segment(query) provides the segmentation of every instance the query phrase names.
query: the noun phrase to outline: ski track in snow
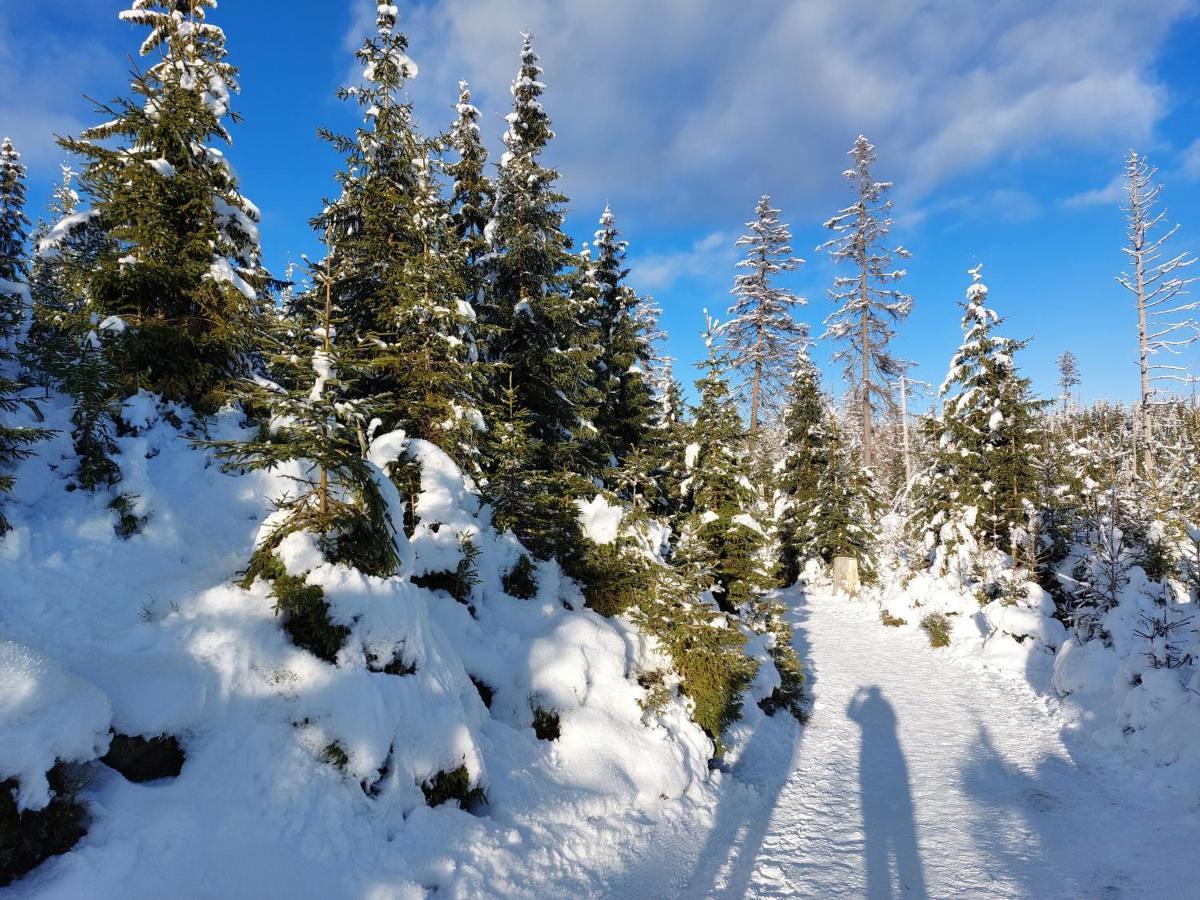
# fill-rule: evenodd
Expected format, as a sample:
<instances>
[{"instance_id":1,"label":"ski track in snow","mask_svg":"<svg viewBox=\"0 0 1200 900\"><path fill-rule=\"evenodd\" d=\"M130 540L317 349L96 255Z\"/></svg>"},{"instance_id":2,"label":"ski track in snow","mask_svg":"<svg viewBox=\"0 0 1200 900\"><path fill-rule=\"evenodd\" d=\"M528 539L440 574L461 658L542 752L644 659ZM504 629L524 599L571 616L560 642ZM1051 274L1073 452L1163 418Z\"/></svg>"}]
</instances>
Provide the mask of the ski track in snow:
<instances>
[{"instance_id":1,"label":"ski track in snow","mask_svg":"<svg viewBox=\"0 0 1200 900\"><path fill-rule=\"evenodd\" d=\"M655 838L607 889L612 897L891 897L1184 898L1200 896L1196 848L1200 842L1200 815L1140 790L1123 770L1091 751L1065 744L1059 719L1024 682L977 669L927 646L919 636L885 628L873 618L874 607L819 592L788 591L782 596L791 607L797 646L809 672L815 708L807 727L785 729L770 721L752 737L722 788L714 819L691 831L679 822Z\"/></svg>"}]
</instances>

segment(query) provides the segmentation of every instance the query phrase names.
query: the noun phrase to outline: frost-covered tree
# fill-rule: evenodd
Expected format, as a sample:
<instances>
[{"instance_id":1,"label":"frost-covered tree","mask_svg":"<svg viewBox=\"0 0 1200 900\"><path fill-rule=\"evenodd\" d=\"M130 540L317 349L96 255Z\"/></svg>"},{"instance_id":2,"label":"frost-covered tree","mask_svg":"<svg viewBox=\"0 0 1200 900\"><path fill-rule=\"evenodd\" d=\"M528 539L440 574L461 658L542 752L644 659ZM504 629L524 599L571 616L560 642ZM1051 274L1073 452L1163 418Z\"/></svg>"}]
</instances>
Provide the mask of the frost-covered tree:
<instances>
[{"instance_id":1,"label":"frost-covered tree","mask_svg":"<svg viewBox=\"0 0 1200 900\"><path fill-rule=\"evenodd\" d=\"M488 251L488 243L484 233L494 204L494 186L486 174L487 154L479 126L480 112L472 103L469 85L464 81L459 82L460 95L456 108L457 116L447 137L449 148L457 158L445 168L451 183L451 213L454 232L460 242L460 251L467 269L466 277L469 296L477 303L483 283L482 259Z\"/></svg>"},{"instance_id":2,"label":"frost-covered tree","mask_svg":"<svg viewBox=\"0 0 1200 900\"><path fill-rule=\"evenodd\" d=\"M876 490L870 471L862 466L857 449L846 441L836 420L831 418L826 427L823 466L816 484L815 495L806 508L809 540L808 553L828 566L839 556L856 559L860 577L864 583L871 583L876 577L876 543L877 524L883 505Z\"/></svg>"},{"instance_id":3,"label":"frost-covered tree","mask_svg":"<svg viewBox=\"0 0 1200 900\"><path fill-rule=\"evenodd\" d=\"M595 319L599 354L595 365L598 406L594 422L602 445L617 466L622 466L644 438L653 414L653 393L647 377L652 350L644 330L645 322L640 315L641 299L624 281L629 272L625 264L626 242L621 239L611 210L606 206L594 238L595 260L591 269L597 288Z\"/></svg>"},{"instance_id":4,"label":"frost-covered tree","mask_svg":"<svg viewBox=\"0 0 1200 900\"><path fill-rule=\"evenodd\" d=\"M531 35L524 34L520 68L511 88L513 107L503 139L506 150L499 164L494 211L486 229L494 254L491 286L483 312L485 323L494 331L489 339L490 360L499 366L496 384L502 389L511 375L518 406L529 414L532 456L528 463L547 472L570 472L575 465L581 423L592 420L594 403L591 365L595 355L594 343L584 322L588 312L572 301L569 276L574 260L563 227L563 195L556 189L557 172L543 165L541 157L553 135L550 120L540 100L545 89Z\"/></svg>"},{"instance_id":5,"label":"frost-covered tree","mask_svg":"<svg viewBox=\"0 0 1200 900\"><path fill-rule=\"evenodd\" d=\"M807 338L807 327L793 319L793 309L806 301L776 283L780 275L797 269L804 261L792 255L790 228L779 220L779 210L772 208L769 196L764 195L756 204L755 219L747 223L750 232L737 240L736 246L745 248L745 258L737 263L738 272L731 293L737 298L728 310L730 318L723 327L723 335L731 366L739 377L741 398L750 404L749 435L753 443L758 433L762 406L773 403L786 385L789 365L795 356L796 347Z\"/></svg>"},{"instance_id":6,"label":"frost-covered tree","mask_svg":"<svg viewBox=\"0 0 1200 900\"><path fill-rule=\"evenodd\" d=\"M498 529L512 531L533 554L543 558L556 557L564 565L573 568L580 561L582 538L571 494L562 492L559 478L528 464L534 456L532 416L520 405L515 385L505 386L490 421L488 491L494 511L494 521Z\"/></svg>"},{"instance_id":7,"label":"frost-covered tree","mask_svg":"<svg viewBox=\"0 0 1200 900\"><path fill-rule=\"evenodd\" d=\"M815 557L814 538L810 514L812 506L819 500L818 489L821 476L827 465L827 404L821 390L819 372L806 353L802 351L796 362L784 415L784 461L780 484L784 505L779 524L780 538L780 561L784 583L789 585L795 582L802 572L806 560Z\"/></svg>"},{"instance_id":8,"label":"frost-covered tree","mask_svg":"<svg viewBox=\"0 0 1200 900\"><path fill-rule=\"evenodd\" d=\"M674 377L668 361L664 370L658 373L657 405L652 426L645 440L649 445L653 460L653 470L658 501L655 512L669 522L676 523L684 509L688 454L687 449L691 442L691 431L682 386Z\"/></svg>"},{"instance_id":9,"label":"frost-covered tree","mask_svg":"<svg viewBox=\"0 0 1200 900\"><path fill-rule=\"evenodd\" d=\"M494 209L486 229L490 246L489 285L480 314L487 332L487 361L494 366L491 392L492 418L507 416L507 399L527 424L529 439L521 447L526 456L515 463L527 477L542 480L551 494L565 500L591 487L583 478L597 474L599 460L588 450L596 401L592 368L597 352L592 328L595 307L572 289L575 258L563 229L563 196L556 187L557 174L540 160L554 133L540 99L545 88L530 34L523 37L520 69L512 85L513 107L503 139L506 150L499 164ZM539 534L537 542L563 559L579 556L578 527ZM489 434L486 494L503 506L503 481L492 478L501 465L515 464L497 457L502 451L494 436Z\"/></svg>"},{"instance_id":10,"label":"frost-covered tree","mask_svg":"<svg viewBox=\"0 0 1200 900\"><path fill-rule=\"evenodd\" d=\"M45 429L14 422L13 415L22 409L36 413L36 404L24 395L25 387L15 376L16 345L29 297L26 279L25 245L29 221L24 213L25 190L25 170L11 142L6 139L0 147L0 496L10 491L16 482L8 470L14 463L31 455L33 445L49 435ZM10 531L10 525L0 506L0 537Z\"/></svg>"},{"instance_id":11,"label":"frost-covered tree","mask_svg":"<svg viewBox=\"0 0 1200 900\"><path fill-rule=\"evenodd\" d=\"M818 370L804 354L796 365L785 415L784 464L780 484L784 505L779 524L780 559L786 584L798 579L807 560L816 560L828 566L838 555L856 558L863 581L870 581L876 572L873 533L882 506L869 472L862 467L858 455L844 436L821 391Z\"/></svg>"},{"instance_id":12,"label":"frost-covered tree","mask_svg":"<svg viewBox=\"0 0 1200 900\"><path fill-rule=\"evenodd\" d=\"M94 216L111 242L97 257L86 287L97 316L119 316L128 326L112 344L124 390L145 388L208 412L229 396L231 384L246 374L259 344L262 306L260 290L268 281L260 263L257 209L240 192L231 167L215 142L230 142L228 126L239 118L230 109L232 94L237 91L236 70L228 61L223 31L207 20L216 0L135 0L119 19L151 30L139 51L154 63L134 78L131 96L102 107L109 120L59 144L86 161L79 184L91 208L76 214ZM53 229L44 246L51 250L73 219L69 217Z\"/></svg>"},{"instance_id":13,"label":"frost-covered tree","mask_svg":"<svg viewBox=\"0 0 1200 900\"><path fill-rule=\"evenodd\" d=\"M1078 360L1074 353L1069 350L1065 350L1055 359L1059 375L1057 383L1061 390L1060 396L1062 403L1062 408L1064 412L1069 409L1074 389L1080 384L1080 372Z\"/></svg>"},{"instance_id":14,"label":"frost-covered tree","mask_svg":"<svg viewBox=\"0 0 1200 900\"><path fill-rule=\"evenodd\" d=\"M930 422L934 458L918 489L916 521L924 532L927 546L951 548L967 539L1017 555L1017 547L1038 493L1038 474L1034 461L1041 445L1036 418L1043 404L1031 397L1029 380L1018 375L1014 355L1026 344L997 334L995 330L1002 320L987 304L988 293L979 265L970 271L972 278L963 307L963 343L953 357L946 379L939 390L942 413Z\"/></svg>"},{"instance_id":15,"label":"frost-covered tree","mask_svg":"<svg viewBox=\"0 0 1200 900\"><path fill-rule=\"evenodd\" d=\"M728 381L728 363L720 349L716 323L710 320L705 337L709 354L703 366L704 375L696 384L700 402L694 410L687 489L688 514L683 523L678 551L685 568L707 581L719 606L727 612L733 612L771 584L759 555L766 543L766 533L753 514L758 502L758 492L750 480L750 459L743 424Z\"/></svg>"},{"instance_id":16,"label":"frost-covered tree","mask_svg":"<svg viewBox=\"0 0 1200 900\"><path fill-rule=\"evenodd\" d=\"M313 222L315 228L330 235L338 251L331 289L334 302L352 333L373 348L345 388L351 398L378 398L385 428L401 427L409 434L437 444L465 466L475 456L475 430L480 421L477 385L470 367L473 356L473 309L466 300L468 291L463 260L450 206L443 198L433 144L418 133L403 89L417 73L417 67L407 54L407 38L398 30L396 6L379 3L375 32L367 36L355 55L361 67L361 83L340 89L338 96L359 106L363 121L351 136L322 131L322 137L346 158L337 178L341 192Z\"/></svg>"},{"instance_id":17,"label":"frost-covered tree","mask_svg":"<svg viewBox=\"0 0 1200 900\"><path fill-rule=\"evenodd\" d=\"M884 244L893 222L889 214L893 203L885 196L893 183L874 181L870 168L877 159L874 147L861 134L849 152L854 165L844 173L855 194L855 203L841 210L824 225L839 235L822 246L834 262L852 268L852 274L837 276L828 295L839 307L825 319L826 335L843 345L834 355L834 360L842 362L860 414L863 463L869 467L874 463L874 415L877 402L890 407L893 401L889 384L903 371L903 364L889 349L895 324L909 315L913 300L896 286L906 270L895 267L895 260L911 255L902 247L891 248Z\"/></svg>"},{"instance_id":18,"label":"frost-covered tree","mask_svg":"<svg viewBox=\"0 0 1200 900\"><path fill-rule=\"evenodd\" d=\"M13 283L24 282L28 274L26 255L26 243L29 233L30 222L25 212L26 190L26 169L10 139L6 137L0 144L0 281ZM17 292L10 292L7 296L13 296Z\"/></svg>"},{"instance_id":19,"label":"frost-covered tree","mask_svg":"<svg viewBox=\"0 0 1200 900\"><path fill-rule=\"evenodd\" d=\"M1178 355L1184 348L1195 344L1200 336L1193 315L1200 303L1187 299L1186 288L1195 278L1187 277L1187 271L1197 260L1187 252L1170 256L1165 249L1168 242L1178 231L1179 225L1165 227L1165 213L1157 209L1162 187L1153 180L1157 170L1135 151L1130 151L1124 172L1128 194L1125 210L1127 218L1127 244L1123 249L1133 270L1119 275L1118 282L1132 294L1137 315L1139 372L1139 415L1138 422L1140 473L1153 480L1155 473L1155 447L1152 411L1160 382L1177 379L1187 367L1161 362L1161 354Z\"/></svg>"}]
</instances>

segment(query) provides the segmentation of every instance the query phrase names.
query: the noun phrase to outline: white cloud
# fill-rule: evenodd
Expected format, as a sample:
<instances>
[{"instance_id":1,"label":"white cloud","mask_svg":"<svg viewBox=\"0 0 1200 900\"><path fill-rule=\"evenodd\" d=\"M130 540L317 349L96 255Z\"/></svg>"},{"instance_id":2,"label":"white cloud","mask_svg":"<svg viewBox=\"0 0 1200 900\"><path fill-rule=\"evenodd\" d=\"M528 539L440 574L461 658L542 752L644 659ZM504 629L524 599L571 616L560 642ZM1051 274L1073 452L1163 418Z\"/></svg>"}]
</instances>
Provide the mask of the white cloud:
<instances>
[{"instance_id":1,"label":"white cloud","mask_svg":"<svg viewBox=\"0 0 1200 900\"><path fill-rule=\"evenodd\" d=\"M1165 112L1167 98L1152 69L1170 26L1195 6L1194 0L1056 0L1008 0L987 6L937 0L916 7L907 0L809 0L785 4L733 4L717 0L607 0L602 4L538 0L443 0L410 8L403 24L423 73L411 89L427 128L447 123L458 77L469 77L495 136L500 132L522 28L533 28L546 71L548 109L555 120L566 188L582 213L609 197L643 216L679 222L714 213L734 215L768 191L791 217L823 214L843 196L837 176L854 135L865 131L880 149L880 176L895 180L905 202L998 161L1070 148L1143 142Z\"/></svg>"},{"instance_id":2,"label":"white cloud","mask_svg":"<svg viewBox=\"0 0 1200 900\"><path fill-rule=\"evenodd\" d=\"M1106 185L1100 188L1092 189L1066 198L1060 203L1064 208L1073 209L1116 205L1121 203L1127 190L1126 183L1123 175L1117 175Z\"/></svg>"},{"instance_id":3,"label":"white cloud","mask_svg":"<svg viewBox=\"0 0 1200 900\"><path fill-rule=\"evenodd\" d=\"M1181 169L1183 174L1188 180L1195 181L1200 181L1200 137L1189 145L1181 154Z\"/></svg>"},{"instance_id":4,"label":"white cloud","mask_svg":"<svg viewBox=\"0 0 1200 900\"><path fill-rule=\"evenodd\" d=\"M631 260L631 282L640 290L648 292L661 291L686 278L707 278L718 272L723 278L732 270L736 255L733 236L726 232L718 231L704 236L684 250L640 256Z\"/></svg>"}]
</instances>

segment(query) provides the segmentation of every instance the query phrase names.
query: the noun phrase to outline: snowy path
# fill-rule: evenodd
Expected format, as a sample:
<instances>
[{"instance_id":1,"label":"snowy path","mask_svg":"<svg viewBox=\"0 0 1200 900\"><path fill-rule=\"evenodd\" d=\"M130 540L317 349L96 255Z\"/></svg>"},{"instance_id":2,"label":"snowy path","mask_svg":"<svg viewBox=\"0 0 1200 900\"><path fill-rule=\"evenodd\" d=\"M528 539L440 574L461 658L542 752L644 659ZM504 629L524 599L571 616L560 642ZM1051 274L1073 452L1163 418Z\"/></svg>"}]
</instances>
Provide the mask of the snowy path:
<instances>
[{"instance_id":1,"label":"snowy path","mask_svg":"<svg viewBox=\"0 0 1200 900\"><path fill-rule=\"evenodd\" d=\"M764 727L752 738L709 828L661 835L651 855L633 861L611 895L627 897L849 897L1200 897L1200 816L1154 803L1116 770L1069 753L1053 715L1024 683L969 669L964 663L927 648L916 634L892 631L870 619L866 604L789 592L799 648L811 672L815 704L811 723L800 732Z\"/></svg>"}]
</instances>

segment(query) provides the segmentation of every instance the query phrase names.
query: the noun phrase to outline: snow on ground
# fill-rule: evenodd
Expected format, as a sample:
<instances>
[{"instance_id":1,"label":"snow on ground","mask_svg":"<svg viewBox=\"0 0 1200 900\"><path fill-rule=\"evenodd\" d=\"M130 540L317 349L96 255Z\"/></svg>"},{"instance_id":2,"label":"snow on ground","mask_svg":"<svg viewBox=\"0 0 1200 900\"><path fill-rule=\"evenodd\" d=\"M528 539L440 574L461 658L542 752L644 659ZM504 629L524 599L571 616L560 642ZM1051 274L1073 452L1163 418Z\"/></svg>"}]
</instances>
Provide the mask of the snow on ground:
<instances>
[{"instance_id":1,"label":"snow on ground","mask_svg":"<svg viewBox=\"0 0 1200 900\"><path fill-rule=\"evenodd\" d=\"M523 552L515 539L491 528L490 515L444 453L399 434L380 436L370 458L382 468L404 454L423 463L418 526L403 548L404 573L378 579L326 562L313 542L294 534L283 551L289 569L324 587L332 618L351 632L334 666L289 643L263 581L246 590L234 583L277 496L289 486L285 472L231 475L181 435L152 396L138 396L127 405L118 461L145 527L126 541L116 535L108 495L66 490L73 464L66 405L54 397L45 406L48 425L60 432L20 466L8 513L15 529L0 543L0 732L0 779L20 777L22 805L37 808L45 796L44 773L55 758L93 760L107 749L109 724L126 735L178 734L187 756L179 776L138 785L94 762L95 780L83 793L93 821L74 850L49 860L7 890L13 897L421 897L562 897L586 895L669 819L685 819L713 799L707 763L712 745L676 700L654 716L643 711L637 674L664 664L634 627L581 609L579 590L552 565L538 566L536 595L524 601L504 594L502 577ZM461 765L487 799L468 813L453 803L427 807L420 784ZM468 538L477 550L478 583L464 603L410 578L455 569ZM538 740L531 725L536 707L559 715L559 740ZM240 434L235 414L214 423L213 438ZM398 660L411 674L371 671ZM490 710L471 678L492 689Z\"/></svg>"},{"instance_id":2,"label":"snow on ground","mask_svg":"<svg viewBox=\"0 0 1200 900\"><path fill-rule=\"evenodd\" d=\"M83 842L8 889L11 897L238 896L339 897L660 897L765 896L1182 897L1192 895L1199 826L1195 794L1169 794L1072 729L1073 710L1029 687L1054 677L1052 643L1062 641L1040 595L957 619L952 647L934 651L917 627L884 628L876 601L834 599L824 587L785 592L816 698L810 725L763 716L753 704L729 736L729 770L707 772L708 742L676 703L647 719L635 674L663 663L633 627L579 609L578 590L553 566L539 566L534 598L507 597L500 578L522 551L511 535L497 535L469 485L437 449L399 434L381 436L371 455L381 469L404 455L423 463L418 525L404 547L406 575L372 579L328 563L301 535L285 548L289 567L324 587L333 617L351 632L335 667L288 643L261 582L247 591L232 584L285 480L281 474L231 476L180 437L153 398L139 396L126 409L120 461L145 527L128 541L116 537L106 497L64 489L72 464L63 404L47 404L48 424L61 432L21 467L9 512L15 528L0 544L0 675L7 690L0 705L0 778L21 777L21 804L35 809L46 797L38 772L55 758L94 759L107 747L107 725L129 735L179 734L188 757L178 778L136 785L96 763L96 781L84 791L93 821ZM424 805L419 782L461 764L488 800L473 811ZM467 541L478 549L479 581L465 604L409 579L455 567ZM538 741L531 726L535 706L558 712L563 732L557 741ZM409 676L371 671L368 658L392 653L417 671ZM964 602L926 587L919 599L930 608ZM1059 665L1059 682L1113 661ZM216 424L218 437L239 433L228 415ZM489 710L470 678L495 689ZM335 742L346 758L336 765L327 751Z\"/></svg>"},{"instance_id":3,"label":"snow on ground","mask_svg":"<svg viewBox=\"0 0 1200 900\"><path fill-rule=\"evenodd\" d=\"M1195 850L1200 834L1198 807L1130 780L1126 764L1063 731L1064 717L1023 682L930 647L922 632L884 628L874 602L831 597L826 589L784 591L796 630L796 646L808 665L815 701L811 722L803 729L784 729L769 719L750 737L739 764L725 776L715 813L701 812L701 827L662 830L651 852L634 857L624 877L608 882L609 896L626 898L679 897L891 897L1181 898L1195 896Z\"/></svg>"}]
</instances>

